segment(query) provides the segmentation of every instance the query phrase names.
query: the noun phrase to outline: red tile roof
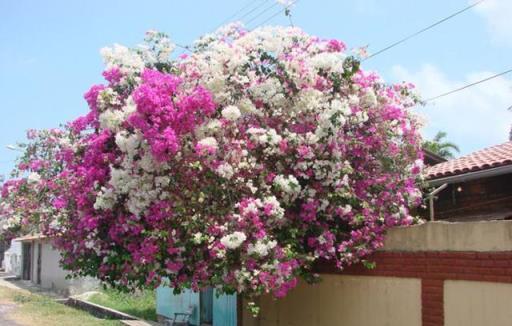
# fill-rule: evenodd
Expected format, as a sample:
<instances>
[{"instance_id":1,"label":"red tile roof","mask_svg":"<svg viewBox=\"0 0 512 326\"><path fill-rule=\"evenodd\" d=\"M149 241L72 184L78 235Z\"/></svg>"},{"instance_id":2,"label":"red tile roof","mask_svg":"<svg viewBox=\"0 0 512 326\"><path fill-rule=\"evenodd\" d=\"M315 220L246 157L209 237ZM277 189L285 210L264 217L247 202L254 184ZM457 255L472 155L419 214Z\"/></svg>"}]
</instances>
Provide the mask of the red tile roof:
<instances>
[{"instance_id":1,"label":"red tile roof","mask_svg":"<svg viewBox=\"0 0 512 326\"><path fill-rule=\"evenodd\" d=\"M477 151L461 157L437 164L426 169L426 178L429 179L438 179L437 178L463 174L470 172L474 172L507 165L512 165L512 140L503 144L490 147Z\"/></svg>"}]
</instances>

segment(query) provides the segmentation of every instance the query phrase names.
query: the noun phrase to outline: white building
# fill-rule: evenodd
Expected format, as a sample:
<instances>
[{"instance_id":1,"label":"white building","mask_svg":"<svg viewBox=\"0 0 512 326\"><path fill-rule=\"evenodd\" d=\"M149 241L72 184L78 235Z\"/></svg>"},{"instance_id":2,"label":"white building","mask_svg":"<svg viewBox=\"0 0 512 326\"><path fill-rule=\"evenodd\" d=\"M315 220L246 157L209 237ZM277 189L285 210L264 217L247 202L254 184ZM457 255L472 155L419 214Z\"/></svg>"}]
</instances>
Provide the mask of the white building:
<instances>
[{"instance_id":1,"label":"white building","mask_svg":"<svg viewBox=\"0 0 512 326\"><path fill-rule=\"evenodd\" d=\"M9 247L4 251L3 257L2 266L6 273L19 277L21 277L21 243L17 241L12 240Z\"/></svg>"},{"instance_id":2,"label":"white building","mask_svg":"<svg viewBox=\"0 0 512 326\"><path fill-rule=\"evenodd\" d=\"M52 245L50 240L46 237L38 235L31 235L12 240L21 244L21 271L18 275L24 280L28 280L44 289L51 290L66 295L74 295L97 288L98 286L98 280L91 278L79 278L67 279L68 271L64 270L59 264L60 254Z\"/></svg>"}]
</instances>

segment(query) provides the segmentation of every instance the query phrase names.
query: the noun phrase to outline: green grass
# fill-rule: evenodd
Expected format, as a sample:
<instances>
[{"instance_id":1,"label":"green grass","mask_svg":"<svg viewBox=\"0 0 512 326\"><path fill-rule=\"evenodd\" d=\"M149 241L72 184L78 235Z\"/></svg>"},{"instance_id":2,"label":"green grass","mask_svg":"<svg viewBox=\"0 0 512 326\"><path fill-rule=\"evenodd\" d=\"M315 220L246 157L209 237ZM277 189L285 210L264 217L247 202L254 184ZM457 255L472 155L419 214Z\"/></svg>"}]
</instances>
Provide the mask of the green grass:
<instances>
[{"instance_id":1,"label":"green grass","mask_svg":"<svg viewBox=\"0 0 512 326\"><path fill-rule=\"evenodd\" d=\"M146 290L133 293L126 293L111 289L101 290L101 293L92 295L88 300L88 301L120 311L142 319L155 321L157 320L156 307L156 290Z\"/></svg>"},{"instance_id":2,"label":"green grass","mask_svg":"<svg viewBox=\"0 0 512 326\"><path fill-rule=\"evenodd\" d=\"M113 320L106 320L97 318L83 311L72 308L56 302L49 298L43 296L20 291L4 287L0 287L0 303L13 304L17 306L6 313L6 317L21 325L55 325L70 326L74 325L87 326L118 326L122 324L119 321Z\"/></svg>"}]
</instances>

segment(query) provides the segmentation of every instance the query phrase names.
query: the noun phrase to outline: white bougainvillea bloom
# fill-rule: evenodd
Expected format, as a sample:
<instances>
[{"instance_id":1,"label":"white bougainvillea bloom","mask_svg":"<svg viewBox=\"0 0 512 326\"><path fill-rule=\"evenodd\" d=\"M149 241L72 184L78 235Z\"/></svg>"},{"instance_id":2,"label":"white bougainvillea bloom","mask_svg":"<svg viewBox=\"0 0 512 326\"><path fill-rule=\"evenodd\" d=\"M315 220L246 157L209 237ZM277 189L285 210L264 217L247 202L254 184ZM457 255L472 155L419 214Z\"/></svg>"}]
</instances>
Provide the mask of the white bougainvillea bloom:
<instances>
[{"instance_id":1,"label":"white bougainvillea bloom","mask_svg":"<svg viewBox=\"0 0 512 326\"><path fill-rule=\"evenodd\" d=\"M222 115L225 119L233 121L236 121L239 117L240 119L241 113L237 106L229 105L231 106L228 106L222 110Z\"/></svg>"},{"instance_id":2,"label":"white bougainvillea bloom","mask_svg":"<svg viewBox=\"0 0 512 326\"><path fill-rule=\"evenodd\" d=\"M233 250L238 248L247 238L245 234L242 232L236 231L234 232L223 237L222 237L220 241L222 245L223 245L227 248Z\"/></svg>"}]
</instances>

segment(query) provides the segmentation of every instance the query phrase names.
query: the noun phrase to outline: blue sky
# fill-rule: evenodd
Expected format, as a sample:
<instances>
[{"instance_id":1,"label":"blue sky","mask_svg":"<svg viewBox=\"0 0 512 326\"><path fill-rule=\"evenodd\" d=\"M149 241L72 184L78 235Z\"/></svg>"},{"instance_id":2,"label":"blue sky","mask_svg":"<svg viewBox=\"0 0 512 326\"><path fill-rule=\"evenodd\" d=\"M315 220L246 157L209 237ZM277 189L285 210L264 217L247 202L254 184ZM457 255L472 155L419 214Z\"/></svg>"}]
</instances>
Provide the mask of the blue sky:
<instances>
[{"instance_id":1,"label":"blue sky","mask_svg":"<svg viewBox=\"0 0 512 326\"><path fill-rule=\"evenodd\" d=\"M102 62L99 53L99 48L116 43L132 46L140 43L146 30L155 29L168 33L176 43L189 44L200 35L210 31L246 4L248 0L189 1L155 0L66 1L62 0L31 1L25 0L12 1L0 0L0 138L0 174L9 174L16 154L4 146L24 140L25 129L55 127L87 112L87 107L81 95L93 84L101 81ZM405 80L415 82L425 98L432 96L507 69L511 67L512 33L512 20L508 17L512 9L512 0L488 0L475 8L431 30L364 63L364 69L376 70L389 82ZM294 23L309 33L323 37L342 39L350 48L369 44L369 53L375 52L388 44L468 5L469 0L443 0L421 1L395 0L299 0L292 10ZM506 141L512 116L506 109L512 104L512 74L439 100L417 110L427 120L424 135L430 138L438 129L447 131L450 139L460 145L463 153ZM247 26L252 27L278 11L276 6ZM288 25L287 17L280 15L267 24ZM265 8L275 0L252 0L256 3L267 2L260 8ZM258 10L241 21L249 21Z\"/></svg>"}]
</instances>

